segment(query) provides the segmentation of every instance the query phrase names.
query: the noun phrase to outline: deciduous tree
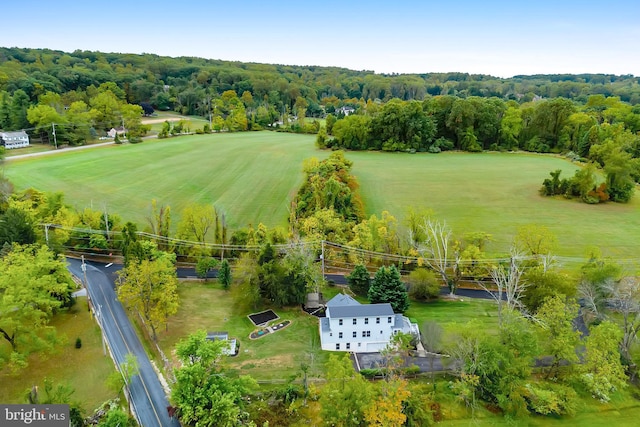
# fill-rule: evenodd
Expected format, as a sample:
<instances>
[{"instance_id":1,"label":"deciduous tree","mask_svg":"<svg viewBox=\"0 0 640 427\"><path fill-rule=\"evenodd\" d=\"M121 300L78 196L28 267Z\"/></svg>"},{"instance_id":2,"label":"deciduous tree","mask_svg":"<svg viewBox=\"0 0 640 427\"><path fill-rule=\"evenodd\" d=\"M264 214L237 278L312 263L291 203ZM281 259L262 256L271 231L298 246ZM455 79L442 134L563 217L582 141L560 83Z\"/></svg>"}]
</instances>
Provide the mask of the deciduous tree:
<instances>
[{"instance_id":1,"label":"deciduous tree","mask_svg":"<svg viewBox=\"0 0 640 427\"><path fill-rule=\"evenodd\" d=\"M186 339L179 342L176 347L176 354L183 365L175 371L176 382L172 387L171 400L177 408L177 415L184 425L196 425L206 427L232 427L241 424L247 417L244 408L245 402L243 397L256 387L255 380L248 376L241 376L237 378L227 375L227 371L222 360L224 346L228 344L220 340L207 340L205 331L201 330L191 335Z\"/></svg>"},{"instance_id":2,"label":"deciduous tree","mask_svg":"<svg viewBox=\"0 0 640 427\"><path fill-rule=\"evenodd\" d=\"M413 299L419 301L425 301L436 298L440 295L441 285L433 271L423 268L418 268L410 273L407 279L409 288L409 296Z\"/></svg>"},{"instance_id":3,"label":"deciduous tree","mask_svg":"<svg viewBox=\"0 0 640 427\"><path fill-rule=\"evenodd\" d=\"M120 300L131 309L135 310L140 314L151 329L153 341L157 341L157 330L166 324L168 317L176 313L179 305L179 297L177 291L178 282L174 265L171 257L167 255L153 260L145 259L141 261L132 263L119 272L117 293Z\"/></svg>"},{"instance_id":4,"label":"deciduous tree","mask_svg":"<svg viewBox=\"0 0 640 427\"><path fill-rule=\"evenodd\" d=\"M367 295L370 287L371 281L370 274L366 267L362 264L357 264L354 268L350 274L346 276L347 282L354 293L361 295Z\"/></svg>"},{"instance_id":5,"label":"deciduous tree","mask_svg":"<svg viewBox=\"0 0 640 427\"><path fill-rule=\"evenodd\" d=\"M346 354L335 355L331 354L327 363L326 383L323 387L320 394L321 412L324 420L327 424L339 427L355 427L365 425L365 410L370 403L373 396L372 386L356 371Z\"/></svg>"},{"instance_id":6,"label":"deciduous tree","mask_svg":"<svg viewBox=\"0 0 640 427\"><path fill-rule=\"evenodd\" d=\"M51 350L56 341L55 329L48 324L58 309L72 305L71 293L73 289L72 281L63 258L57 256L45 246L22 246L14 244L11 249L0 261L0 335L11 347L9 359L0 359L0 366L8 364L17 369L26 366L26 356L33 352Z\"/></svg>"},{"instance_id":7,"label":"deciduous tree","mask_svg":"<svg viewBox=\"0 0 640 427\"><path fill-rule=\"evenodd\" d=\"M578 357L576 353L576 347L579 342L581 333L573 329L573 321L578 314L578 305L573 302L566 303L558 296L553 296L545 301L539 309L536 316L539 322L538 330L539 330L541 350L543 355L551 357L551 362L546 374L547 378L558 376L560 367L563 361L571 365L578 362Z\"/></svg>"},{"instance_id":8,"label":"deciduous tree","mask_svg":"<svg viewBox=\"0 0 640 427\"><path fill-rule=\"evenodd\" d=\"M417 249L421 256L421 260L425 263L440 276L443 282L449 287L451 295L455 294L461 274L460 269L460 262L461 258L459 252L452 250L453 243L452 238L452 232L445 222L436 221L429 218L424 218L424 222L421 226L424 240L419 243Z\"/></svg>"},{"instance_id":9,"label":"deciduous tree","mask_svg":"<svg viewBox=\"0 0 640 427\"><path fill-rule=\"evenodd\" d=\"M585 347L584 362L579 368L581 380L592 394L600 400L605 402L610 400L610 394L627 386L626 379L620 356L619 345L624 334L617 325L607 320L592 329L589 336L585 340Z\"/></svg>"}]
</instances>

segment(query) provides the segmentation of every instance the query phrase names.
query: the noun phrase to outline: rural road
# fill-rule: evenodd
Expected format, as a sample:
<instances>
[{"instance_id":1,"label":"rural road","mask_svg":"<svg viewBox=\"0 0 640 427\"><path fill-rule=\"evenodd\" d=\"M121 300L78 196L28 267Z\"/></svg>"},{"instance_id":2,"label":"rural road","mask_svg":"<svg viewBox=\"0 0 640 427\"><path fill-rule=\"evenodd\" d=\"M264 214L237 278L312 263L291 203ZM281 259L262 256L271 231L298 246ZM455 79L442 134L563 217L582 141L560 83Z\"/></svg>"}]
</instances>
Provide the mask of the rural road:
<instances>
[{"instance_id":1,"label":"rural road","mask_svg":"<svg viewBox=\"0 0 640 427\"><path fill-rule=\"evenodd\" d=\"M103 324L103 329L112 353L118 364L124 362L126 354L133 353L137 359L140 373L132 378L130 385L130 390L134 412L140 425L146 427L158 426L165 427L181 426L176 419L169 418L167 411L168 401L163 388L138 337L121 304L117 299L114 287L114 276L105 264L90 262L86 262L86 284L89 296ZM71 273L83 280L82 261L68 258L68 268Z\"/></svg>"},{"instance_id":2,"label":"rural road","mask_svg":"<svg viewBox=\"0 0 640 427\"><path fill-rule=\"evenodd\" d=\"M112 145L115 143L111 141L109 142L101 143L74 147L60 148L62 149L47 151L39 152L10 156L5 155L5 161L17 160L27 158L37 157L56 154L60 154L69 152L88 149L105 146Z\"/></svg>"}]
</instances>

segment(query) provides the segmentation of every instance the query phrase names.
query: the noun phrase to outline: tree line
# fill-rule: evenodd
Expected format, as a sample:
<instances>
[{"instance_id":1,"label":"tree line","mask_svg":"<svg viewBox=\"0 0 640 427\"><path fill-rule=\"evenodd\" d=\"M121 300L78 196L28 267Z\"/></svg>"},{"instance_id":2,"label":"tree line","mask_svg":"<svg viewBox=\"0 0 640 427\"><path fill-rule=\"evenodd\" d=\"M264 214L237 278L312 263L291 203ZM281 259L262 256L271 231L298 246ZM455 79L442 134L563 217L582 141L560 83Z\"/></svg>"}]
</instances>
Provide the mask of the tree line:
<instances>
[{"instance_id":1,"label":"tree line","mask_svg":"<svg viewBox=\"0 0 640 427\"><path fill-rule=\"evenodd\" d=\"M36 102L39 95L49 91L62 94L83 91L91 85L97 87L106 82L115 82L125 93L127 102L133 104L148 102L160 110L171 109L187 115L205 115L205 98L231 90L241 94L248 90L258 101L268 100L279 112L283 108L293 109L299 95L307 101L310 116L320 112L319 105L326 104L323 99L341 104L348 100L389 100L396 97L405 100L421 100L427 96L452 95L464 98L472 96L491 97L527 102L538 96L546 98L564 97L584 103L590 95L618 96L624 101L633 104L640 102L640 90L637 77L629 75L584 74L576 75L561 74L551 75L516 76L507 79L463 73L376 74L371 71L358 71L335 67L293 66L236 62L189 57L172 58L149 54L126 54L76 50L72 52L44 49L27 49L2 47L0 53L0 90L12 94L19 89L25 91L32 103Z\"/></svg>"}]
</instances>

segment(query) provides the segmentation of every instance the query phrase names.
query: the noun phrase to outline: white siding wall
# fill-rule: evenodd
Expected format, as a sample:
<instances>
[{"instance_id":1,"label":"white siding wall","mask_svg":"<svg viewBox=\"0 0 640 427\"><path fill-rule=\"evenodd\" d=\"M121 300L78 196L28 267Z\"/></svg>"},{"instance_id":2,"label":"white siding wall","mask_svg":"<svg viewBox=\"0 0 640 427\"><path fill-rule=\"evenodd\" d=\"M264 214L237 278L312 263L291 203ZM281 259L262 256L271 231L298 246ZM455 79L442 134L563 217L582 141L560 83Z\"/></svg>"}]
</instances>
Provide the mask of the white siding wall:
<instances>
[{"instance_id":1,"label":"white siding wall","mask_svg":"<svg viewBox=\"0 0 640 427\"><path fill-rule=\"evenodd\" d=\"M330 351L371 352L378 352L385 348L388 344L393 333L394 323L394 316L381 316L380 323L376 323L377 317L350 317L341 319L329 318L330 331L320 331L321 335L322 349ZM352 324L354 319L356 319L356 325ZM365 319L368 319L368 323L365 323ZM342 319L342 325L339 324ZM356 336L353 335L355 331Z\"/></svg>"}]
</instances>

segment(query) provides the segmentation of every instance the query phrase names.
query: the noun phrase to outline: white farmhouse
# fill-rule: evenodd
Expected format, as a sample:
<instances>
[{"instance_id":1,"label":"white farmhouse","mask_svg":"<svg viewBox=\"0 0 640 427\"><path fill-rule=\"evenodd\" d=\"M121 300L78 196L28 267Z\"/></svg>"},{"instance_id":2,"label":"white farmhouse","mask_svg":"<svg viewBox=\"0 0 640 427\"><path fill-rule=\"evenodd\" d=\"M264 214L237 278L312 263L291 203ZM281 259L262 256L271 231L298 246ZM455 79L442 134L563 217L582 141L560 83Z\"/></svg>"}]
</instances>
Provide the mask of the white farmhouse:
<instances>
[{"instance_id":1,"label":"white farmhouse","mask_svg":"<svg viewBox=\"0 0 640 427\"><path fill-rule=\"evenodd\" d=\"M29 146L29 137L25 131L16 131L14 132L0 132L0 139L2 144L6 149L23 148Z\"/></svg>"},{"instance_id":2,"label":"white farmhouse","mask_svg":"<svg viewBox=\"0 0 640 427\"><path fill-rule=\"evenodd\" d=\"M339 294L326 303L326 317L320 319L320 327L321 349L331 351L345 351L361 353L381 352L390 342L392 335L401 332L419 336L419 330L417 324L411 323L407 317L394 313L389 303L371 304L361 304L350 296L343 294Z\"/></svg>"}]
</instances>

